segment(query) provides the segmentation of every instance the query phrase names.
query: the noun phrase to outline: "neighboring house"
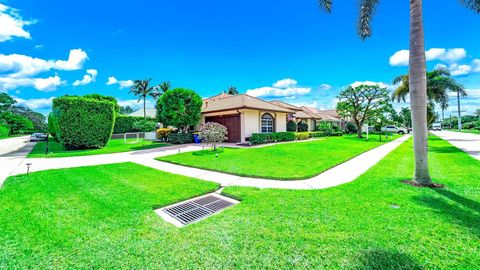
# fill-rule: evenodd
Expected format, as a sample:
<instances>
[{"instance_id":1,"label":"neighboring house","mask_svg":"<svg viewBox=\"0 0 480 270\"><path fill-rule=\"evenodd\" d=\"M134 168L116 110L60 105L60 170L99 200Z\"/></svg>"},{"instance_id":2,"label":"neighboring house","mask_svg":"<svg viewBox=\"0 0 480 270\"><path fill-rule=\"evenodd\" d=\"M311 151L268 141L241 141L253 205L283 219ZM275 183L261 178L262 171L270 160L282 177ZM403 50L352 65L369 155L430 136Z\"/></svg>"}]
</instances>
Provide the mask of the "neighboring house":
<instances>
[{"instance_id":1,"label":"neighboring house","mask_svg":"<svg viewBox=\"0 0 480 270\"><path fill-rule=\"evenodd\" d=\"M224 93L213 97L205 99L202 110L201 124L208 122L217 122L227 127L228 133L228 142L241 143L245 143L253 133L261 133L282 132L286 132L286 125L288 114L295 114L295 111L245 94L231 95Z\"/></svg>"},{"instance_id":2,"label":"neighboring house","mask_svg":"<svg viewBox=\"0 0 480 270\"><path fill-rule=\"evenodd\" d=\"M146 117L149 118L156 118L156 109L154 108L146 108ZM135 111L128 115L131 116L140 117L144 117L144 112L143 108Z\"/></svg>"}]
</instances>

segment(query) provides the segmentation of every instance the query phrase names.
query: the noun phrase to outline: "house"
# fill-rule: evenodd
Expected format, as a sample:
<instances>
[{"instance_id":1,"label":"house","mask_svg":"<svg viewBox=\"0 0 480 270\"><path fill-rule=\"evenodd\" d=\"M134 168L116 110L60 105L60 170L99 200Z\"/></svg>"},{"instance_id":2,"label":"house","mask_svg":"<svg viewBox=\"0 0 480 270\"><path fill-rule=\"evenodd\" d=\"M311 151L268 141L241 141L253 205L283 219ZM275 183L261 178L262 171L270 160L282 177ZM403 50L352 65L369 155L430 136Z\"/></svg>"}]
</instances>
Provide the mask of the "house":
<instances>
[{"instance_id":1,"label":"house","mask_svg":"<svg viewBox=\"0 0 480 270\"><path fill-rule=\"evenodd\" d=\"M253 133L286 132L287 115L295 114L294 110L271 103L245 94L235 95L230 95L225 93L210 98L204 99L200 124L208 122L216 122L227 127L228 133L228 142L241 143L245 143Z\"/></svg>"},{"instance_id":2,"label":"house","mask_svg":"<svg viewBox=\"0 0 480 270\"><path fill-rule=\"evenodd\" d=\"M297 122L303 122L307 123L309 131L315 131L317 126L321 122L328 122L333 125L337 125L343 129L344 121L340 118L335 110L319 110L315 108L311 107L303 106L299 107L282 101L274 100L276 101L271 101L271 103L282 107L290 109L295 111L295 113L289 116L289 120L293 120Z\"/></svg>"},{"instance_id":3,"label":"house","mask_svg":"<svg viewBox=\"0 0 480 270\"><path fill-rule=\"evenodd\" d=\"M147 118L151 118L155 119L156 117L156 109L154 108L146 108L146 116ZM131 116L140 117L144 117L144 112L143 108L142 108L135 111L128 115Z\"/></svg>"}]
</instances>

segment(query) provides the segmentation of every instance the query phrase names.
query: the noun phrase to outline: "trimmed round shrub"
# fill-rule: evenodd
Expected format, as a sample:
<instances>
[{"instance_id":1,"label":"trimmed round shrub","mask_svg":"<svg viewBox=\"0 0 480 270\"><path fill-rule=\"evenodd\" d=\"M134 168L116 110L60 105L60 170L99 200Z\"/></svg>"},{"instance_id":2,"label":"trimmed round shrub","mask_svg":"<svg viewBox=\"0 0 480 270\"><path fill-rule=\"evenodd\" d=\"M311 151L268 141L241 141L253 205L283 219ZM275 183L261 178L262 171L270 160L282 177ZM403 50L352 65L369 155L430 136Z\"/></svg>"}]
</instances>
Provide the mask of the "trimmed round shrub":
<instances>
[{"instance_id":1,"label":"trimmed round shrub","mask_svg":"<svg viewBox=\"0 0 480 270\"><path fill-rule=\"evenodd\" d=\"M290 119L287 123L287 124L286 128L288 132L296 132L297 130L297 125L295 121L291 120Z\"/></svg>"},{"instance_id":2,"label":"trimmed round shrub","mask_svg":"<svg viewBox=\"0 0 480 270\"><path fill-rule=\"evenodd\" d=\"M218 123L212 122L208 122L206 123L201 125L199 131L199 136L204 142L213 146L213 150L216 150L217 146L217 144L223 142L228 139L227 134L228 136L227 128L224 126Z\"/></svg>"},{"instance_id":3,"label":"trimmed round shrub","mask_svg":"<svg viewBox=\"0 0 480 270\"><path fill-rule=\"evenodd\" d=\"M4 124L0 124L0 137L5 137L9 136L10 132L10 127L8 125Z\"/></svg>"},{"instance_id":4,"label":"trimmed round shrub","mask_svg":"<svg viewBox=\"0 0 480 270\"><path fill-rule=\"evenodd\" d=\"M175 127L182 131L187 132L190 126L196 126L201 118L201 112L203 101L201 97L197 93L192 90L180 88L177 88L163 93L157 102L157 115L159 122L163 123L164 126L170 126Z\"/></svg>"},{"instance_id":5,"label":"trimmed round shrub","mask_svg":"<svg viewBox=\"0 0 480 270\"><path fill-rule=\"evenodd\" d=\"M65 148L72 149L100 148L105 146L110 138L112 133L115 119L115 104L109 101L75 96L64 96L53 99L53 113L58 124L56 131L56 135Z\"/></svg>"},{"instance_id":6,"label":"trimmed round shrub","mask_svg":"<svg viewBox=\"0 0 480 270\"><path fill-rule=\"evenodd\" d=\"M308 131L308 124L305 122L302 121L298 123L297 126L298 132L304 132Z\"/></svg>"}]
</instances>

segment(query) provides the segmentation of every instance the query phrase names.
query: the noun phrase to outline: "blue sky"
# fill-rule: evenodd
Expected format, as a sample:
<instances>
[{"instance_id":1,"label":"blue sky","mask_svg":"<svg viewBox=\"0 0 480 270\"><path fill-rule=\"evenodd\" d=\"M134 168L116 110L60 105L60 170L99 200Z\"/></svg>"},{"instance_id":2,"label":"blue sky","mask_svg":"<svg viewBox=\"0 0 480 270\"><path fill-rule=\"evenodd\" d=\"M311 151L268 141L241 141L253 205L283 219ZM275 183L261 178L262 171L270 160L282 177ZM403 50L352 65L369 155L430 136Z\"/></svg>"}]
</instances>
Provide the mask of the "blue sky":
<instances>
[{"instance_id":1,"label":"blue sky","mask_svg":"<svg viewBox=\"0 0 480 270\"><path fill-rule=\"evenodd\" d=\"M127 93L130 80L152 78L155 84L169 80L174 86L194 89L203 97L214 95L232 85L244 92L267 99L280 99L299 105L309 105L326 109L335 107L335 97L342 88L355 82L369 81L383 83L390 88L393 77L407 72L408 67L403 64L408 58L408 53L400 51L408 49L409 1L382 1L373 22L373 37L363 42L357 37L355 25L359 4L354 0L336 0L332 15L323 14L318 8L317 0L287 1L223 1L219 0L201 1L91 1L49 1L45 0L27 1L0 1L0 90L15 96L19 102L44 113L50 111L50 98L67 94L81 95L94 92L117 97L122 105L138 106L135 97ZM453 0L444 1L424 0L425 27L428 68L432 69L439 65L451 70L469 91L470 97L463 100L464 108L470 113L480 106L480 35L476 32L480 25L480 17ZM449 110L453 110L456 102L453 98Z\"/></svg>"}]
</instances>

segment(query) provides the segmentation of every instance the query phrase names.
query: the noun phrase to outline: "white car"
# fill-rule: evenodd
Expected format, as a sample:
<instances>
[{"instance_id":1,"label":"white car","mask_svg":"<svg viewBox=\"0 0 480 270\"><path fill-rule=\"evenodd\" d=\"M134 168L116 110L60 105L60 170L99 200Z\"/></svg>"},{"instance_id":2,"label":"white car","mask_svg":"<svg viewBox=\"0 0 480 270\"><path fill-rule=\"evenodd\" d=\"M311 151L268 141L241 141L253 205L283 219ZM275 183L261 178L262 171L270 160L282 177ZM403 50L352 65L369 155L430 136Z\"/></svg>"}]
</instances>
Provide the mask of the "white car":
<instances>
[{"instance_id":1,"label":"white car","mask_svg":"<svg viewBox=\"0 0 480 270\"><path fill-rule=\"evenodd\" d=\"M391 125L389 125L387 126L382 128L383 133L384 132L397 133L401 135L410 133L408 132L410 131L406 128L399 127Z\"/></svg>"},{"instance_id":2,"label":"white car","mask_svg":"<svg viewBox=\"0 0 480 270\"><path fill-rule=\"evenodd\" d=\"M43 133L33 133L30 137L30 142L39 141L46 141L47 139L47 135Z\"/></svg>"},{"instance_id":3,"label":"white car","mask_svg":"<svg viewBox=\"0 0 480 270\"><path fill-rule=\"evenodd\" d=\"M442 127L441 123L433 123L432 126L433 131L442 131Z\"/></svg>"}]
</instances>

